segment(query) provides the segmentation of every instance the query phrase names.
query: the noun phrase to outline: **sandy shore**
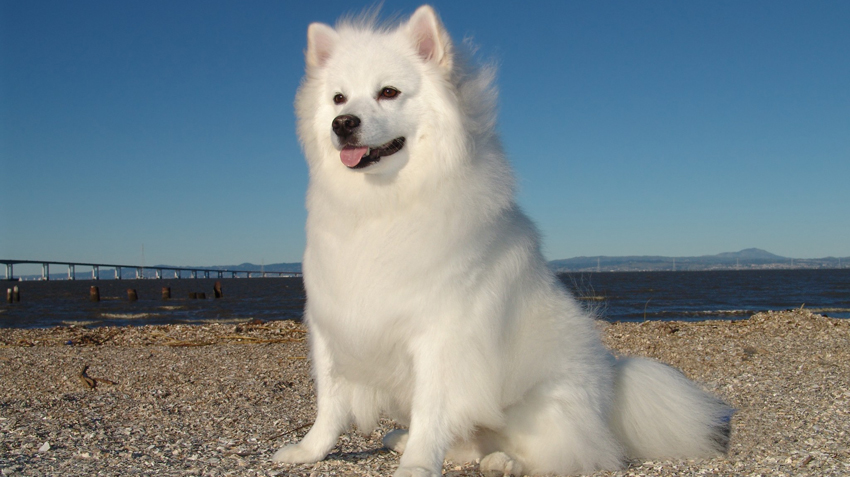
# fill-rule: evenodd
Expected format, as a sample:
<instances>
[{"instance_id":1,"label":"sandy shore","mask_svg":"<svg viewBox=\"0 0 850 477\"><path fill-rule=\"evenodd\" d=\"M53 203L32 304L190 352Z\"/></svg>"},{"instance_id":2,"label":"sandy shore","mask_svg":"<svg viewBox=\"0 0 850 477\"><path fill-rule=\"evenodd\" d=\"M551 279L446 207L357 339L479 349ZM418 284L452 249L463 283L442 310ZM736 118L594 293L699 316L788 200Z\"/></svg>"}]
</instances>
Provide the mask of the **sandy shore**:
<instances>
[{"instance_id":1,"label":"sandy shore","mask_svg":"<svg viewBox=\"0 0 850 477\"><path fill-rule=\"evenodd\" d=\"M0 469L3 475L232 475L236 476L391 475L399 456L380 447L380 436L394 425L384 421L382 429L365 438L353 432L345 434L327 460L312 465L279 465L268 461L275 449L304 435L315 417L315 406L303 325L283 321L260 324L187 326L182 325L123 328L24 330L0 329ZM600 324L605 341L616 353L652 356L676 366L737 408L729 456L709 460L635 462L621 472L599 472L597 476L716 475L850 475L850 322L797 311L764 313L736 322ZM445 475L478 476L475 464L445 466ZM97 386L92 390L80 376L84 365Z\"/></svg>"}]
</instances>

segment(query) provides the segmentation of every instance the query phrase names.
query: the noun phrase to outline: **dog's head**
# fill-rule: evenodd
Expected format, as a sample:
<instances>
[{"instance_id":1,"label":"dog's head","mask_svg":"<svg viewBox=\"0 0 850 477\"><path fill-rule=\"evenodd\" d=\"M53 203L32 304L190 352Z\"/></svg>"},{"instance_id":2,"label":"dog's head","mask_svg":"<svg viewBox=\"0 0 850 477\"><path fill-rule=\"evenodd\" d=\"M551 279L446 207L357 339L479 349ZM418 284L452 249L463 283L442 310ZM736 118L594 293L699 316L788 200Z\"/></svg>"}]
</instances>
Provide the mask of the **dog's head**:
<instances>
[{"instance_id":1,"label":"dog's head","mask_svg":"<svg viewBox=\"0 0 850 477\"><path fill-rule=\"evenodd\" d=\"M309 25L306 55L307 75L298 96L299 131L310 161L324 162L320 166L375 174L393 174L402 169L410 160L410 151L429 127L424 124L434 120L433 110L445 94L438 92L435 83L447 83L452 67L451 41L431 6L421 6L406 23L392 29L378 29L347 21L335 28L319 23Z\"/></svg>"}]
</instances>

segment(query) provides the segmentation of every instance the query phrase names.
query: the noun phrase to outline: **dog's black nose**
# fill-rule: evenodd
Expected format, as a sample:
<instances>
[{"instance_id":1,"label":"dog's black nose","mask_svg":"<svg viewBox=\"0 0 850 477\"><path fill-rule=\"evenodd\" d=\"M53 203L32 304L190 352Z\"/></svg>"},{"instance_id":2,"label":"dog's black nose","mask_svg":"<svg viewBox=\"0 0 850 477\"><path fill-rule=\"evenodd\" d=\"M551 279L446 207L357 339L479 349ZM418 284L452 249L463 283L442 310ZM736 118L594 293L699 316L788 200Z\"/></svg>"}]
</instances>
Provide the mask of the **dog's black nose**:
<instances>
[{"instance_id":1,"label":"dog's black nose","mask_svg":"<svg viewBox=\"0 0 850 477\"><path fill-rule=\"evenodd\" d=\"M337 136L341 138L346 138L352 134L359 126L361 122L359 118L353 115L340 115L335 118L332 123L332 129Z\"/></svg>"}]
</instances>

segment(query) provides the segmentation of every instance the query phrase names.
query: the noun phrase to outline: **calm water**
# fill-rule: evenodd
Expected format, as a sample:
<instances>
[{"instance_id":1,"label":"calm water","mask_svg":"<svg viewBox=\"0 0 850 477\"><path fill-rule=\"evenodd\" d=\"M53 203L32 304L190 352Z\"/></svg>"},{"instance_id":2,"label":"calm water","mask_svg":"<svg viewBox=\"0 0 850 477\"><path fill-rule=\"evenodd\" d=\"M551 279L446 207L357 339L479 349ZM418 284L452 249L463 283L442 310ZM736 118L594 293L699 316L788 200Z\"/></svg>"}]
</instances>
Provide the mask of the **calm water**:
<instances>
[{"instance_id":1,"label":"calm water","mask_svg":"<svg viewBox=\"0 0 850 477\"><path fill-rule=\"evenodd\" d=\"M301 278L246 278L240 279L221 279L224 298L213 300L214 279L74 280L3 282L3 300L7 288L18 285L21 295L21 302L0 305L0 327L49 327L58 325L81 324L91 326L184 323L241 322L257 319L265 321L283 319L300 319L306 299ZM101 302L88 301L91 285L99 286ZM128 302L127 288L137 289L138 301ZM206 300L188 299L191 292L205 292ZM162 300L162 287L170 287L172 299Z\"/></svg>"},{"instance_id":2,"label":"calm water","mask_svg":"<svg viewBox=\"0 0 850 477\"><path fill-rule=\"evenodd\" d=\"M301 278L253 278L249 279L221 279L225 298L212 300L214 279L100 280L3 282L3 289L18 285L21 292L21 303L0 304L0 327L47 327L82 323L87 326L225 322L235 323L252 320L300 319L305 300ZM582 302L598 312L602 318L612 321L631 321L647 319L676 320L741 319L759 311L805 307L835 317L850 318L850 269L836 270L717 271L711 272L618 272L560 275L561 280L579 296L596 298ZM100 288L101 302L89 302L89 289L94 284ZM137 302L127 302L127 288L135 288L140 296ZM172 300L161 300L161 288L171 286ZM190 292L206 292L207 300L193 300L188 298Z\"/></svg>"},{"instance_id":3,"label":"calm water","mask_svg":"<svg viewBox=\"0 0 850 477\"><path fill-rule=\"evenodd\" d=\"M673 320L740 319L760 311L798 308L803 305L808 309L833 317L850 318L850 269L831 270L790 270L667 272L621 272L560 275L561 280L579 296L603 297L603 301L584 301L590 306L599 308L602 317L610 321Z\"/></svg>"}]
</instances>

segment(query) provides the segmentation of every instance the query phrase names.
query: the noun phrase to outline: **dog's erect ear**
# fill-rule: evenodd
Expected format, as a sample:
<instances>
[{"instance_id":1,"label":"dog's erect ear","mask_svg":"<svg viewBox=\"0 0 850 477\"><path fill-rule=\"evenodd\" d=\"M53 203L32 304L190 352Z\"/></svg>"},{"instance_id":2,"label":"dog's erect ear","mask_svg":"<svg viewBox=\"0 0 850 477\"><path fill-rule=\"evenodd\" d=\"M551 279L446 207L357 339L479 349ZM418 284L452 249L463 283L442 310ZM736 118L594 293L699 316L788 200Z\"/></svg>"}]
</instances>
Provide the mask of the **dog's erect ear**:
<instances>
[{"instance_id":1,"label":"dog's erect ear","mask_svg":"<svg viewBox=\"0 0 850 477\"><path fill-rule=\"evenodd\" d=\"M428 5L423 5L414 12L405 27L409 36L417 47L418 53L423 60L434 63L447 70L451 69L452 61L450 38L432 7Z\"/></svg>"},{"instance_id":2,"label":"dog's erect ear","mask_svg":"<svg viewBox=\"0 0 850 477\"><path fill-rule=\"evenodd\" d=\"M338 34L331 26L321 23L311 23L308 28L308 44L306 54L306 62L308 66L315 67L319 67L323 66L331 54L338 39Z\"/></svg>"}]
</instances>

